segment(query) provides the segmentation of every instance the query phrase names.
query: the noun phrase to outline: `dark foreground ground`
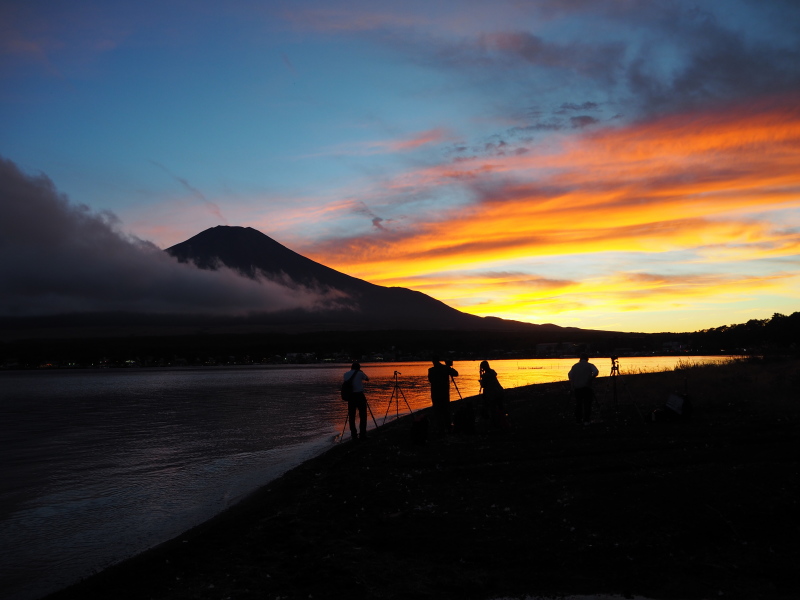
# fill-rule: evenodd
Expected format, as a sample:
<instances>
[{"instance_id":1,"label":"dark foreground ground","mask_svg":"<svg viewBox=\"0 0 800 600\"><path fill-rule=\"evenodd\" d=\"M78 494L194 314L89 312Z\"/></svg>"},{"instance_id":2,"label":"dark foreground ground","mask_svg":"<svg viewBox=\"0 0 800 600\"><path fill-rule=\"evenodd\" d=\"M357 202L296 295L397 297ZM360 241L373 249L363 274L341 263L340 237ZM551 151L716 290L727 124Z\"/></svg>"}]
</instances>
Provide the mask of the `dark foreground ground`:
<instances>
[{"instance_id":1,"label":"dark foreground ground","mask_svg":"<svg viewBox=\"0 0 800 600\"><path fill-rule=\"evenodd\" d=\"M293 470L219 517L152 551L106 571L56 595L52 599L339 599L488 598L607 593L668 599L721 598L800 598L798 484L800 405L800 365L797 360L698 368L655 374L619 376L615 404L609 378L598 380L599 421L583 428L572 421L572 403L565 384L545 384L506 391L510 430L431 438L424 445L414 444L409 418L380 428L366 442L346 442ZM696 411L690 422L652 423L649 415L674 391L687 386Z\"/></svg>"}]
</instances>

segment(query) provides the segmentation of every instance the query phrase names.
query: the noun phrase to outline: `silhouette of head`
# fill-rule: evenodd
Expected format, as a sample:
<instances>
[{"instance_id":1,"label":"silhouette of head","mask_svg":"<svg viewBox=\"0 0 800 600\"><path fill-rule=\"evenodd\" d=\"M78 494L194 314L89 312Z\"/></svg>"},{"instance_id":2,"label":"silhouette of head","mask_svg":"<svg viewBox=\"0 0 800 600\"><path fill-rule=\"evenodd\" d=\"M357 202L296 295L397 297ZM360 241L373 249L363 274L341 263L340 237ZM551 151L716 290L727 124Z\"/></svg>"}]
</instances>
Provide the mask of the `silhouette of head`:
<instances>
[{"instance_id":1,"label":"silhouette of head","mask_svg":"<svg viewBox=\"0 0 800 600\"><path fill-rule=\"evenodd\" d=\"M579 360L582 361L588 361L589 357L588 354L584 353L582 353L581 355L580 353Z\"/></svg>"},{"instance_id":2,"label":"silhouette of head","mask_svg":"<svg viewBox=\"0 0 800 600\"><path fill-rule=\"evenodd\" d=\"M360 370L361 366L359 362L353 362L351 366L351 369L355 371L356 371Z\"/></svg>"}]
</instances>

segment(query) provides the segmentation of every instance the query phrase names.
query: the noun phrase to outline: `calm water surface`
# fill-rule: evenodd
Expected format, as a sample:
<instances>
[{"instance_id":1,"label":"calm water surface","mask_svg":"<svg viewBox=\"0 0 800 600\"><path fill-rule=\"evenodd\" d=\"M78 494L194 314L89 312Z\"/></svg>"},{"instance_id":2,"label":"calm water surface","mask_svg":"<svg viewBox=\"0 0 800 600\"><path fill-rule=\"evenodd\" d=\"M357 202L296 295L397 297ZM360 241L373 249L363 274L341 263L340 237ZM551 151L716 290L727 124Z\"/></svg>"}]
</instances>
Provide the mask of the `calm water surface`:
<instances>
[{"instance_id":1,"label":"calm water surface","mask_svg":"<svg viewBox=\"0 0 800 600\"><path fill-rule=\"evenodd\" d=\"M343 430L346 414L337 392L347 365L314 366L0 372L0 470L0 597L15 600L32 600L175 536L209 518L297 464L326 450ZM430 405L426 363L364 364L370 380L365 390L377 425L395 416ZM492 361L505 388L563 380L575 359ZM457 362L454 366L459 372L452 398L478 394L478 362ZM673 357L621 358L621 374L671 369L679 359ZM603 376L610 373L609 359L594 359ZM691 357L691 362L719 361L720 357Z\"/></svg>"}]
</instances>

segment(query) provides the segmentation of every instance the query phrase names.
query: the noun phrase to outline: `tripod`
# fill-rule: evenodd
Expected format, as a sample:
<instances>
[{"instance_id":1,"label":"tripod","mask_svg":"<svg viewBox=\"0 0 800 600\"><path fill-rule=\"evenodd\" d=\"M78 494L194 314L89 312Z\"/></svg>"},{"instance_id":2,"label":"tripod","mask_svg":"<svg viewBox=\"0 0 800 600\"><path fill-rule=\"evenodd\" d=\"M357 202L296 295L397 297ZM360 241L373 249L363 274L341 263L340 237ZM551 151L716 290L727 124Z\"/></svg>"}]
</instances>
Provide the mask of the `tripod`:
<instances>
[{"instance_id":1,"label":"tripod","mask_svg":"<svg viewBox=\"0 0 800 600\"><path fill-rule=\"evenodd\" d=\"M346 419L343 428L342 432L339 436L339 441L341 442L343 438L345 432L350 418L350 403L348 400L348 409ZM371 417L376 429L378 426L370 406L369 403L365 399L365 403L370 416ZM354 424L355 422L355 414L354 416Z\"/></svg>"},{"instance_id":2,"label":"tripod","mask_svg":"<svg viewBox=\"0 0 800 600\"><path fill-rule=\"evenodd\" d=\"M624 385L624 379L621 379L618 361L619 361L618 356L611 356L612 365L610 374L612 385L612 389L615 412L618 416L619 414L617 382L618 378ZM644 422L644 417L626 384L625 388L630 398L640 417Z\"/></svg>"},{"instance_id":3,"label":"tripod","mask_svg":"<svg viewBox=\"0 0 800 600\"><path fill-rule=\"evenodd\" d=\"M454 378L453 375L450 375L451 380L458 394L460 399L463 400L463 396L462 396L460 391Z\"/></svg>"},{"instance_id":4,"label":"tripod","mask_svg":"<svg viewBox=\"0 0 800 600\"><path fill-rule=\"evenodd\" d=\"M387 407L383 422L385 424L389 412L393 401L395 402L396 418L399 417L399 401L401 395L405 403L411 413L413 412L398 381L398 375L402 375L399 371L394 371L394 388Z\"/></svg>"},{"instance_id":5,"label":"tripod","mask_svg":"<svg viewBox=\"0 0 800 600\"><path fill-rule=\"evenodd\" d=\"M612 383L613 396L615 411L619 410L618 409L617 379L619 376L619 370L618 357L612 355L611 359L612 363L610 375Z\"/></svg>"}]
</instances>

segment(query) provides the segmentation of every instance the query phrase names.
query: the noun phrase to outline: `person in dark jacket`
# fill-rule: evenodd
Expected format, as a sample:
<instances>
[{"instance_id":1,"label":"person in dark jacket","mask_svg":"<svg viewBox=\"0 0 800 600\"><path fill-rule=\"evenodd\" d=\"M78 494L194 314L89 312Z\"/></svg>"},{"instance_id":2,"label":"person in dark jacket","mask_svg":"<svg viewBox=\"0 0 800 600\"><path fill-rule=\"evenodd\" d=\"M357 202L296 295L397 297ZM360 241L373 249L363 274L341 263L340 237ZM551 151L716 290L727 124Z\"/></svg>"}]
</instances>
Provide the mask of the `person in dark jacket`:
<instances>
[{"instance_id":1,"label":"person in dark jacket","mask_svg":"<svg viewBox=\"0 0 800 600\"><path fill-rule=\"evenodd\" d=\"M447 361L444 365L439 358L435 357L432 359L433 365L428 371L428 377L431 388L431 397L434 415L435 429L437 433L441 433L450 432L452 427L450 408L450 381L451 377L455 377L459 374L452 366L452 361Z\"/></svg>"},{"instance_id":2,"label":"person in dark jacket","mask_svg":"<svg viewBox=\"0 0 800 600\"><path fill-rule=\"evenodd\" d=\"M592 382L600 374L595 365L589 362L588 355L582 354L579 358L579 362L574 364L569 372L568 377L572 387L575 397L575 416L576 422L588 425L591 419L591 407L594 396L592 388Z\"/></svg>"},{"instance_id":3,"label":"person in dark jacket","mask_svg":"<svg viewBox=\"0 0 800 600\"><path fill-rule=\"evenodd\" d=\"M479 368L480 382L483 398L483 407L482 411L484 419L493 427L505 428L507 424L503 399L503 388L498 379L496 371L491 368L488 362L484 360L480 364Z\"/></svg>"}]
</instances>

